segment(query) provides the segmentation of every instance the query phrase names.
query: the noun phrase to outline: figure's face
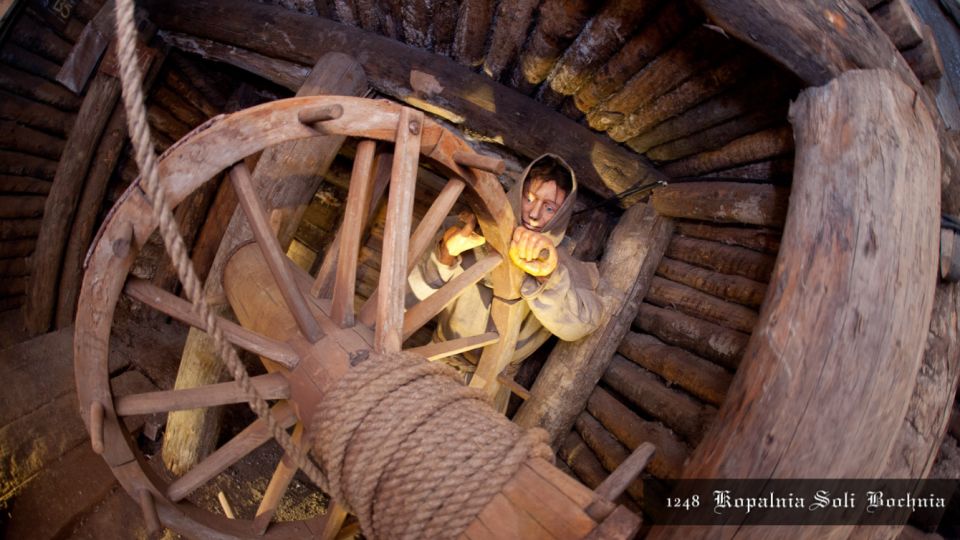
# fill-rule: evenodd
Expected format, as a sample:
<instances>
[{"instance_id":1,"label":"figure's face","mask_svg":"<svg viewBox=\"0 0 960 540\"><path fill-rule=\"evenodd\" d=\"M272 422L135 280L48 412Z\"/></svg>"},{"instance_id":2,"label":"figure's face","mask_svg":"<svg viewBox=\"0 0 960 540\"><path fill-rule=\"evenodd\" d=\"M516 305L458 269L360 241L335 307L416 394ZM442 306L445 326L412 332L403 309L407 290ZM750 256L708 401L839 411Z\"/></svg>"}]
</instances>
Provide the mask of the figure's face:
<instances>
[{"instance_id":1,"label":"figure's face","mask_svg":"<svg viewBox=\"0 0 960 540\"><path fill-rule=\"evenodd\" d=\"M552 180L545 181L539 178L533 178L528 182L524 192L522 206L522 222L524 227L538 233L552 219L565 200L566 192Z\"/></svg>"}]
</instances>

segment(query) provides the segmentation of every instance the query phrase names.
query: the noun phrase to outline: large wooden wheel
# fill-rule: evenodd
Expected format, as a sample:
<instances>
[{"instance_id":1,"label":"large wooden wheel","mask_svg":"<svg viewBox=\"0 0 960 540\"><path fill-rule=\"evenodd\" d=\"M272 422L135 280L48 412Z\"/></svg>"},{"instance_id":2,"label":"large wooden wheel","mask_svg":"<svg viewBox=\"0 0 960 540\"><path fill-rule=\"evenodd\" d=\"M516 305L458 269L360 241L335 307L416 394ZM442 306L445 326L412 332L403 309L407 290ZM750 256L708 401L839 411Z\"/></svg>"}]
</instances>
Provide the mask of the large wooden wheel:
<instances>
[{"instance_id":1,"label":"large wooden wheel","mask_svg":"<svg viewBox=\"0 0 960 540\"><path fill-rule=\"evenodd\" d=\"M400 351L403 341L459 294L489 272L497 298L516 299L520 273L498 255L485 259L420 304L404 311L403 298L408 267L427 249L442 221L461 195L477 216L482 232L495 252L505 253L516 221L502 189L493 175L482 169L492 167L458 138L419 112L390 102L327 96L282 100L211 120L178 142L160 159L160 177L172 206L227 168L259 248L241 247L226 268L223 283L241 324L221 321L226 338L236 346L266 358L269 374L252 378L262 397L276 401L272 413L286 427L296 426L293 438L300 439L317 403L336 379L318 374L346 371L353 356L368 351ZM125 416L246 402L246 396L232 383L117 397L111 393L107 363L110 331L116 304L123 293L190 325L204 327L187 302L128 275L138 251L157 226L143 191L135 183L112 210L91 251L79 303L75 342L75 367L81 411L94 444L126 490L167 527L198 538L260 537L277 538L317 534L318 519L267 525L296 469L279 462L255 520L228 520L185 502L188 495L271 438L263 422L258 420L181 477L169 483L153 474L123 426ZM322 134L336 134L359 138L344 220L336 244L316 280L292 264L283 253L253 187L242 159L275 144ZM395 145L389 175L388 207L378 292L357 311L354 290L361 233L377 186L375 155L378 142ZM450 179L414 232L410 232L417 169L422 157ZM497 327L508 337L492 333L419 349L420 354L433 358L493 343L483 361L499 367L510 334L512 317ZM231 285L248 280L257 285L248 289L278 291L285 316L296 324L285 325L272 315L245 310L244 287ZM328 290L330 299L314 296Z\"/></svg>"}]
</instances>

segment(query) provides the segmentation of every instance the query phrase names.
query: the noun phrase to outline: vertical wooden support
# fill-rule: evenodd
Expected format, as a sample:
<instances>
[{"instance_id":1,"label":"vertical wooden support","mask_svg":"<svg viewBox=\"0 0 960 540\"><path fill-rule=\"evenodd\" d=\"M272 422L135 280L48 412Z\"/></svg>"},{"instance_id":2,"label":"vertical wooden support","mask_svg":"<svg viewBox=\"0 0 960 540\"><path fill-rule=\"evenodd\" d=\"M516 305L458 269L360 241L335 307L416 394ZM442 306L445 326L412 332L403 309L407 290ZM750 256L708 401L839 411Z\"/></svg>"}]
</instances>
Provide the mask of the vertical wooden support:
<instances>
[{"instance_id":1,"label":"vertical wooden support","mask_svg":"<svg viewBox=\"0 0 960 540\"><path fill-rule=\"evenodd\" d=\"M500 336L500 340L495 345L486 347L482 354L476 371L470 382L470 387L481 388L492 398L497 396L500 391L501 385L496 379L511 361L516 348L521 323L529 311L527 303L521 299L505 300L495 296L492 302L490 315Z\"/></svg>"},{"instance_id":2,"label":"vertical wooden support","mask_svg":"<svg viewBox=\"0 0 960 540\"><path fill-rule=\"evenodd\" d=\"M423 113L406 107L401 109L397 130L395 151L391 174L391 181L383 243L383 257L379 284L380 296L377 306L377 325L375 330L374 349L379 352L399 352L402 346L403 304L407 273L407 252L412 221L413 202L418 168L421 136L423 124Z\"/></svg>"}]
</instances>

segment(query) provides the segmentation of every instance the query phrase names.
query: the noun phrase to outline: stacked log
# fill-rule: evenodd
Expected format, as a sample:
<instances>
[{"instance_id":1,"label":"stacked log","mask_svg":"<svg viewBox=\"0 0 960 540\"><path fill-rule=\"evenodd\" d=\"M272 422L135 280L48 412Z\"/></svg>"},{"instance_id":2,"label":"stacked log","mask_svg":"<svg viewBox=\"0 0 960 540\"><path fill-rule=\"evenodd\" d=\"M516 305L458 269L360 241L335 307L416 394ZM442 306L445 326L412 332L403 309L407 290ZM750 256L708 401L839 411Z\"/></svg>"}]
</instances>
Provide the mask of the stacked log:
<instances>
[{"instance_id":1,"label":"stacked log","mask_svg":"<svg viewBox=\"0 0 960 540\"><path fill-rule=\"evenodd\" d=\"M793 153L793 137L791 127L786 126L771 128L738 138L714 150L669 163L661 169L667 174L674 177L685 176L698 176L711 172L760 161Z\"/></svg>"},{"instance_id":2,"label":"stacked log","mask_svg":"<svg viewBox=\"0 0 960 540\"><path fill-rule=\"evenodd\" d=\"M531 94L548 76L566 49L580 33L590 16L597 3L586 0L546 0L539 9L536 25L532 31L510 78L510 85L526 94Z\"/></svg>"}]
</instances>

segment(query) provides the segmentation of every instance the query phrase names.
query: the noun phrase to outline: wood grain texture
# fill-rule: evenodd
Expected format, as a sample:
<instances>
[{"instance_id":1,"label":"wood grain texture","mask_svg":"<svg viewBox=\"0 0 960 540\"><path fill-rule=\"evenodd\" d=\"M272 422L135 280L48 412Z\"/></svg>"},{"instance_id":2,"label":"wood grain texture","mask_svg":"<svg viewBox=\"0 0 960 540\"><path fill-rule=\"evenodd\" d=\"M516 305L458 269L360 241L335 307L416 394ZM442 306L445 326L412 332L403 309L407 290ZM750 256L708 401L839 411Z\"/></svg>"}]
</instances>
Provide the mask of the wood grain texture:
<instances>
[{"instance_id":1,"label":"wood grain texture","mask_svg":"<svg viewBox=\"0 0 960 540\"><path fill-rule=\"evenodd\" d=\"M764 283L768 282L776 260L773 256L737 246L732 246L715 242L680 236L674 236L667 250L666 255L673 259L685 262L724 274L736 275Z\"/></svg>"},{"instance_id":2,"label":"wood grain texture","mask_svg":"<svg viewBox=\"0 0 960 540\"><path fill-rule=\"evenodd\" d=\"M669 185L655 189L651 196L651 204L658 213L666 216L716 222L739 223L763 226L781 227L785 221L789 192L787 188L764 184L753 184L729 182L692 182Z\"/></svg>"},{"instance_id":3,"label":"wood grain texture","mask_svg":"<svg viewBox=\"0 0 960 540\"><path fill-rule=\"evenodd\" d=\"M683 348L729 369L736 370L740 363L749 339L748 334L729 329L693 316L686 315L676 310L660 308L648 303L643 303L633 324L639 329L658 338L666 343Z\"/></svg>"},{"instance_id":4,"label":"wood grain texture","mask_svg":"<svg viewBox=\"0 0 960 540\"><path fill-rule=\"evenodd\" d=\"M781 126L767 129L741 137L730 142L719 148L670 163L661 168L665 173L673 177L684 176L697 176L714 171L730 168L736 166L783 156L792 152L794 148L792 132L789 126Z\"/></svg>"},{"instance_id":5,"label":"wood grain texture","mask_svg":"<svg viewBox=\"0 0 960 540\"><path fill-rule=\"evenodd\" d=\"M739 246L775 255L779 250L782 231L766 228L743 227L737 224L726 225L722 224L711 224L692 221L677 220L674 227L678 235L709 240L726 244Z\"/></svg>"},{"instance_id":6,"label":"wood grain texture","mask_svg":"<svg viewBox=\"0 0 960 540\"><path fill-rule=\"evenodd\" d=\"M585 0L545 0L539 9L536 25L531 31L527 42L511 75L510 85L525 94L530 94L539 84L545 80L567 47L578 35L596 7L596 3Z\"/></svg>"},{"instance_id":7,"label":"wood grain texture","mask_svg":"<svg viewBox=\"0 0 960 540\"><path fill-rule=\"evenodd\" d=\"M763 303L767 288L766 283L756 281L740 276L719 273L664 256L657 270L657 274L677 282L682 283L712 295L744 305L752 307L758 307Z\"/></svg>"},{"instance_id":8,"label":"wood grain texture","mask_svg":"<svg viewBox=\"0 0 960 540\"><path fill-rule=\"evenodd\" d=\"M499 79L501 74L506 67L510 65L526 38L533 14L540 0L521 0L513 2L501 2L498 7L490 40L490 47L484 60L483 65L483 71L495 80Z\"/></svg>"},{"instance_id":9,"label":"wood grain texture","mask_svg":"<svg viewBox=\"0 0 960 540\"><path fill-rule=\"evenodd\" d=\"M652 304L662 307L670 307L689 315L709 321L731 329L747 333L751 333L757 321L757 312L741 305L726 301L696 290L691 287L655 276L645 299Z\"/></svg>"}]
</instances>

